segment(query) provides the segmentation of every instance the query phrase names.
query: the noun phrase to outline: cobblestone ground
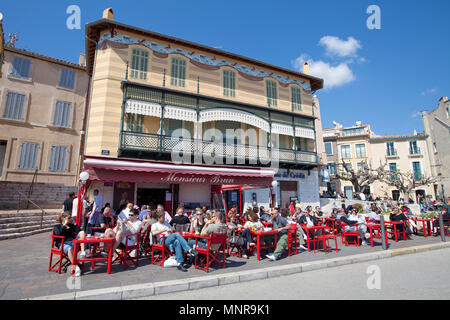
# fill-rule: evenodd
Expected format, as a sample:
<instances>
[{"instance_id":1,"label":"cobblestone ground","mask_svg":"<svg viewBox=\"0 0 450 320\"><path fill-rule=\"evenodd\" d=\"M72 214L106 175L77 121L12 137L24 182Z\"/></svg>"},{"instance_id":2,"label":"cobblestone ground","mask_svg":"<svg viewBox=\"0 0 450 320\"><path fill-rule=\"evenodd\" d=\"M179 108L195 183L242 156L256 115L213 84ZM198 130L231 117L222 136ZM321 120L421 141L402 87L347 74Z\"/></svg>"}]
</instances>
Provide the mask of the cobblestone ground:
<instances>
[{"instance_id":1,"label":"cobblestone ground","mask_svg":"<svg viewBox=\"0 0 450 320\"><path fill-rule=\"evenodd\" d=\"M47 271L49 262L50 240L49 234L45 233L22 238L0 241L0 299L20 299L72 292L67 287L68 274L59 274ZM95 270L90 270L90 265L86 264L84 272L81 278L81 290L86 290L179 279L205 276L206 272L190 267L188 272L183 273L174 268L162 268L157 265L151 265L149 257L143 257L137 269L133 266L124 271L120 264L113 264L111 274L106 274L106 264L97 262ZM210 269L209 275L214 275L287 264L314 261L331 258L340 257L383 250L380 242L375 243L375 247L365 246L358 247L352 246L344 247L338 238L339 252L326 253L322 252L303 252L289 257L285 255L280 260L273 262L265 258L259 261L253 256L248 260L235 257L228 257L226 269ZM390 245L389 249L393 249L437 243L441 241L440 237L430 237L414 236L412 240L395 242L390 240Z\"/></svg>"}]
</instances>

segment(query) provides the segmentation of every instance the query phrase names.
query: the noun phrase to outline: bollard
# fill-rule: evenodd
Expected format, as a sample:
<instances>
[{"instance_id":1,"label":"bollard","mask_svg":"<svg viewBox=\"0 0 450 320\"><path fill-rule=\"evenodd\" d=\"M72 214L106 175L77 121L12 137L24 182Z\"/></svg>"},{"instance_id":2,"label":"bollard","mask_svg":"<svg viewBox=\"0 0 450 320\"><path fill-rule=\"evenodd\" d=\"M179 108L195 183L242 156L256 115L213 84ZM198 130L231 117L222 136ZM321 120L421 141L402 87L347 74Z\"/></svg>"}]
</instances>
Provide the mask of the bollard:
<instances>
[{"instance_id":1,"label":"bollard","mask_svg":"<svg viewBox=\"0 0 450 320\"><path fill-rule=\"evenodd\" d=\"M440 229L441 239L442 242L446 242L445 232L444 225L443 221L442 212L440 212L438 213L439 217L439 225Z\"/></svg>"},{"instance_id":2,"label":"bollard","mask_svg":"<svg viewBox=\"0 0 450 320\"><path fill-rule=\"evenodd\" d=\"M384 215L381 214L380 217L380 223L382 246L383 250L387 250L386 241L385 225L384 220Z\"/></svg>"}]
</instances>

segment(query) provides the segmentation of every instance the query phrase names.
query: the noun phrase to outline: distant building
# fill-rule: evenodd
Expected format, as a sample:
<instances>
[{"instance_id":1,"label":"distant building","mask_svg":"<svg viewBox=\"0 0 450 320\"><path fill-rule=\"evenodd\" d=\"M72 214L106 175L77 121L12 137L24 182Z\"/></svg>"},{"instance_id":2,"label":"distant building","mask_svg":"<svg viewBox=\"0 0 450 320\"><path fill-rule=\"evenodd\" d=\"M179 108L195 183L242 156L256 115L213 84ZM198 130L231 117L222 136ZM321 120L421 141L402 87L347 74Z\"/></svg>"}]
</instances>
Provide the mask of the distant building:
<instances>
[{"instance_id":1,"label":"distant building","mask_svg":"<svg viewBox=\"0 0 450 320\"><path fill-rule=\"evenodd\" d=\"M81 132L85 115L86 97L89 82L85 66L60 60L10 46L5 46L4 51L4 62L1 69L3 75L0 79L0 181L11 183L45 183L49 185L56 184L68 187L73 187L77 185L80 160ZM57 201L53 194L41 193L41 197L37 203L51 203L52 199L58 202L61 197L66 197L63 187ZM25 186L23 190L29 190ZM11 197L17 196L11 193Z\"/></svg>"},{"instance_id":2,"label":"distant building","mask_svg":"<svg viewBox=\"0 0 450 320\"><path fill-rule=\"evenodd\" d=\"M339 170L344 173L343 163L357 172L367 166L375 170L386 163L386 169L394 172L411 173L416 180L420 180L424 176L429 177L433 176L430 166L426 144L427 135L422 133L416 133L409 135L385 136L377 135L371 130L370 125L364 125L360 122L356 122L355 126L344 127L336 122L334 128L323 129L323 138L330 179L327 191L339 193L349 199L353 199L355 190L351 182L345 179L336 179L335 173ZM390 198L396 200L404 197L396 188L380 182L376 181L361 191L367 195L371 194L376 198ZM415 199L418 194L428 195L434 198L436 194L435 188L426 185L415 188L410 195L411 199Z\"/></svg>"},{"instance_id":3,"label":"distant building","mask_svg":"<svg viewBox=\"0 0 450 320\"><path fill-rule=\"evenodd\" d=\"M434 187L435 192L441 199L444 195L449 201L450 193L450 100L445 96L439 100L439 105L433 110L429 112L422 111L422 116L425 134L427 135L426 141L430 164L433 175L440 178L440 181L435 184Z\"/></svg>"}]
</instances>

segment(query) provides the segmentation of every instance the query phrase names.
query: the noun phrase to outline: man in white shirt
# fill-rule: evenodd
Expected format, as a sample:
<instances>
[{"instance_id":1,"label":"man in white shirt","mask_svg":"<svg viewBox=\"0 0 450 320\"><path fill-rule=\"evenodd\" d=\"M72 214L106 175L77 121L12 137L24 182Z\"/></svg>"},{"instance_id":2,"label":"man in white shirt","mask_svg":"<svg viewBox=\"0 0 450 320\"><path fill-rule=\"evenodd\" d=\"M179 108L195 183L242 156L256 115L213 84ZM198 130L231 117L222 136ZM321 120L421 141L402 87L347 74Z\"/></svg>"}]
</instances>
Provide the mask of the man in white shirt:
<instances>
[{"instance_id":1,"label":"man in white shirt","mask_svg":"<svg viewBox=\"0 0 450 320\"><path fill-rule=\"evenodd\" d=\"M119 216L118 220L118 224L115 230L108 228L105 232L105 237L112 237L116 238L113 249L124 248L126 244L126 240L125 235L134 234L139 232L143 223L139 219L139 212L135 209L131 209L129 213L129 220L124 219ZM128 246L132 246L136 244L137 236L128 237Z\"/></svg>"},{"instance_id":2,"label":"man in white shirt","mask_svg":"<svg viewBox=\"0 0 450 320\"><path fill-rule=\"evenodd\" d=\"M180 233L176 233L173 227L170 226L165 219L165 215L164 212L157 212L157 218L158 222L154 223L151 228L152 234L156 236L158 244L162 244L162 235L166 236L165 237L165 245L169 248L172 246L175 252L176 258L178 264L177 268L181 271L185 272L187 271L186 267L184 263L183 251L191 255L194 254L193 249L181 235Z\"/></svg>"},{"instance_id":3,"label":"man in white shirt","mask_svg":"<svg viewBox=\"0 0 450 320\"><path fill-rule=\"evenodd\" d=\"M350 215L346 218L350 221L357 221L358 223L358 231L361 239L363 239L362 242L363 245L367 245L367 242L364 240L370 238L370 234L368 233L367 232L367 227L365 223L365 219L363 217L359 216L358 217L358 213L357 209L353 209Z\"/></svg>"},{"instance_id":4,"label":"man in white shirt","mask_svg":"<svg viewBox=\"0 0 450 320\"><path fill-rule=\"evenodd\" d=\"M125 209L121 211L121 213L119 215L122 219L127 220L129 219L129 214L131 209L133 209L133 203L127 203L127 205Z\"/></svg>"},{"instance_id":5,"label":"man in white shirt","mask_svg":"<svg viewBox=\"0 0 450 320\"><path fill-rule=\"evenodd\" d=\"M157 207L157 212L160 213L164 213L165 217L165 221L168 223L170 223L172 219L172 218L168 212L164 210L164 206L160 204L158 204Z\"/></svg>"}]
</instances>

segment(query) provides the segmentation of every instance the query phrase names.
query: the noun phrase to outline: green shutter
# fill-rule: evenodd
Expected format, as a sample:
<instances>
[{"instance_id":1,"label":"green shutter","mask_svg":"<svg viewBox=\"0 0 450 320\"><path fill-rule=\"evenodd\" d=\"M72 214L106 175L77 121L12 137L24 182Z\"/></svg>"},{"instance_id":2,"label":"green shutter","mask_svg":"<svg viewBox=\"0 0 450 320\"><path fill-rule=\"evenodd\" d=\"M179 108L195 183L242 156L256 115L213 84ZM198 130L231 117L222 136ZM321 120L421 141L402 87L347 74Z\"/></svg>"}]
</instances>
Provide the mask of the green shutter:
<instances>
[{"instance_id":1,"label":"green shutter","mask_svg":"<svg viewBox=\"0 0 450 320\"><path fill-rule=\"evenodd\" d=\"M147 80L148 64L148 51L139 49L133 49L132 52L132 57L130 74L130 78L132 78L142 80Z\"/></svg>"},{"instance_id":2,"label":"green shutter","mask_svg":"<svg viewBox=\"0 0 450 320\"><path fill-rule=\"evenodd\" d=\"M276 84L275 82L271 80L267 80L266 82L267 92L268 105L271 106L277 106L277 91Z\"/></svg>"},{"instance_id":3,"label":"green shutter","mask_svg":"<svg viewBox=\"0 0 450 320\"><path fill-rule=\"evenodd\" d=\"M301 93L300 88L296 87L291 87L292 111L301 111Z\"/></svg>"},{"instance_id":4,"label":"green shutter","mask_svg":"<svg viewBox=\"0 0 450 320\"><path fill-rule=\"evenodd\" d=\"M181 87L185 87L186 71L186 62L184 59L178 58L172 58L171 83L171 85Z\"/></svg>"}]
</instances>

